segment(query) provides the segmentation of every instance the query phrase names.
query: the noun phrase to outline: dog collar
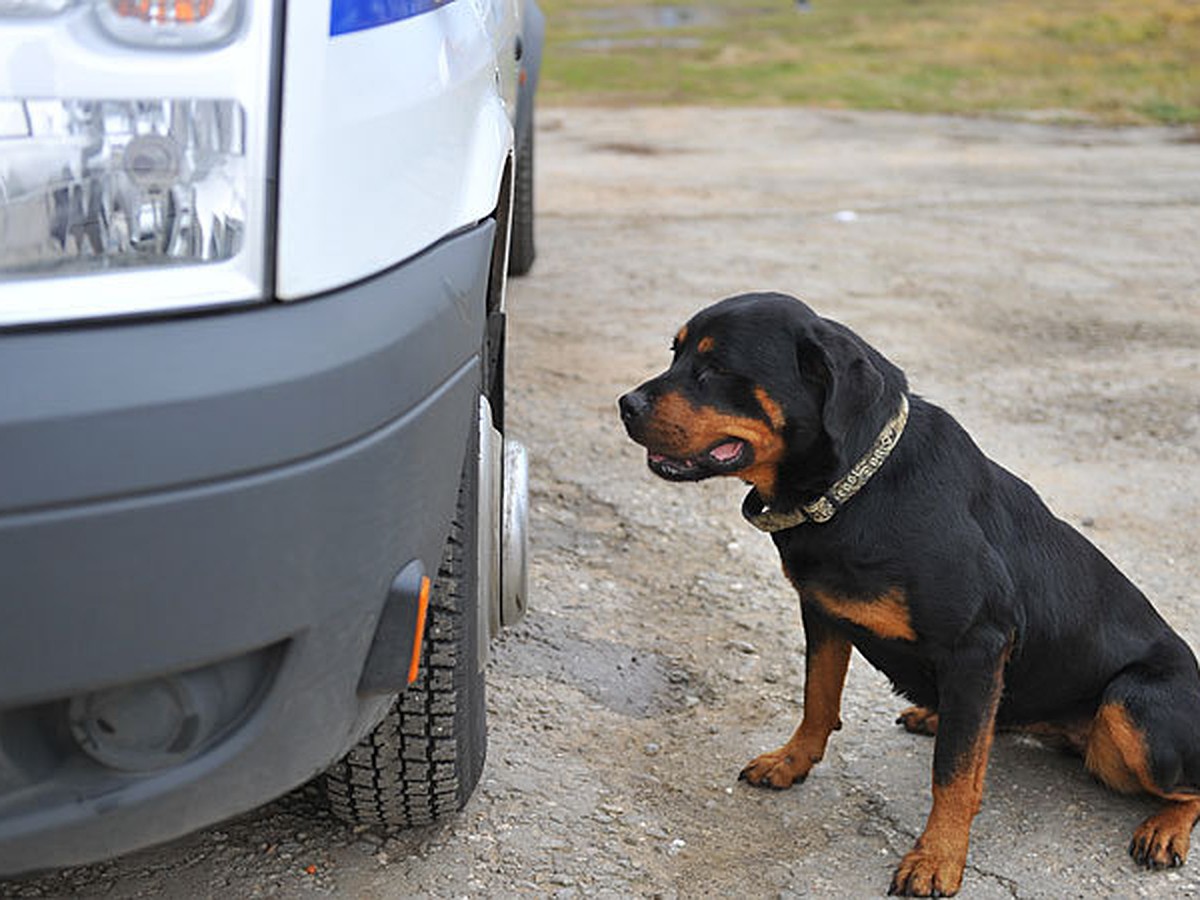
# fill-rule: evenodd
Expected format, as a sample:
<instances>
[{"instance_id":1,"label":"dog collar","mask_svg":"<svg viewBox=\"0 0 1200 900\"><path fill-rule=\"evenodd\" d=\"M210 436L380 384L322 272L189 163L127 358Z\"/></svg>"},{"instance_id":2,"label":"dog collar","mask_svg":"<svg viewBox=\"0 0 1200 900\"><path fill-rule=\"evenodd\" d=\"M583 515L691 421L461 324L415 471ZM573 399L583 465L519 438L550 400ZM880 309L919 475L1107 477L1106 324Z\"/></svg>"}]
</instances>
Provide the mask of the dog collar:
<instances>
[{"instance_id":1,"label":"dog collar","mask_svg":"<svg viewBox=\"0 0 1200 900\"><path fill-rule=\"evenodd\" d=\"M742 514L747 521L761 531L772 533L792 528L806 522L821 523L829 521L841 506L857 493L882 466L900 439L908 419L909 407L907 396L902 394L900 408L896 415L888 421L870 448L851 469L818 498L790 512L781 512L769 509L755 488L751 489L742 504Z\"/></svg>"}]
</instances>

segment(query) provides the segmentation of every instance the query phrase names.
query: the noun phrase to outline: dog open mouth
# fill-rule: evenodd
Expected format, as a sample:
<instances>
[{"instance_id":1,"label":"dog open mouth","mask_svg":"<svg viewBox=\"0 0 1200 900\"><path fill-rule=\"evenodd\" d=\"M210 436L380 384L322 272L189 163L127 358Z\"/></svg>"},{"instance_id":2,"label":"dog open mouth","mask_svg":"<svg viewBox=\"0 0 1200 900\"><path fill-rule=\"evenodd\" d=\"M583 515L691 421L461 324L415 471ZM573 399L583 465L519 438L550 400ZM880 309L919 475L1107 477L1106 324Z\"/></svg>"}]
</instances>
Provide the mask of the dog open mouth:
<instances>
[{"instance_id":1,"label":"dog open mouth","mask_svg":"<svg viewBox=\"0 0 1200 900\"><path fill-rule=\"evenodd\" d=\"M665 479L675 481L694 481L742 468L749 463L752 452L750 446L743 440L727 437L699 455L687 458L675 458L648 451L648 465L654 473Z\"/></svg>"}]
</instances>

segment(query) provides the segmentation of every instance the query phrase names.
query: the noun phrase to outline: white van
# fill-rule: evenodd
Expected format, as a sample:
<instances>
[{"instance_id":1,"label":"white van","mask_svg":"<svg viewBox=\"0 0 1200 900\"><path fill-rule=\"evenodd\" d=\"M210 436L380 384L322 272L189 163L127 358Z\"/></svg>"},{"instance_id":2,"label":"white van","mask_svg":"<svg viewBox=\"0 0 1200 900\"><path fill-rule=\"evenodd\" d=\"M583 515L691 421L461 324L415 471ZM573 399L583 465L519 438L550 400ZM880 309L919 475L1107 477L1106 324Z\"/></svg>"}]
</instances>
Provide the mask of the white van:
<instances>
[{"instance_id":1,"label":"white van","mask_svg":"<svg viewBox=\"0 0 1200 900\"><path fill-rule=\"evenodd\" d=\"M335 812L354 822L405 826L461 808L479 777L486 746L482 671L490 635L522 614L525 602L525 453L504 430L505 282L533 263L532 118L544 19L529 0L0 0L0 875L92 861L173 837L265 802L320 773Z\"/></svg>"}]
</instances>

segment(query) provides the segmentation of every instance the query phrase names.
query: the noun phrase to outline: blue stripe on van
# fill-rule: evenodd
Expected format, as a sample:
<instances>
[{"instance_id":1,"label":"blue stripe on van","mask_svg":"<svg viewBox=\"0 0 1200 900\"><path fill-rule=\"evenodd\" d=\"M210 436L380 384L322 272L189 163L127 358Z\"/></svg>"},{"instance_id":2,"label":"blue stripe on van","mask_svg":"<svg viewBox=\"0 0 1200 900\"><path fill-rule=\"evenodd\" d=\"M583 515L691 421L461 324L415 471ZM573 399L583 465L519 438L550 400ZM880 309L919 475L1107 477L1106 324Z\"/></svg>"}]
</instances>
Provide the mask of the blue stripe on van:
<instances>
[{"instance_id":1,"label":"blue stripe on van","mask_svg":"<svg viewBox=\"0 0 1200 900\"><path fill-rule=\"evenodd\" d=\"M416 16L446 5L454 0L331 0L330 35L334 36L372 28Z\"/></svg>"}]
</instances>

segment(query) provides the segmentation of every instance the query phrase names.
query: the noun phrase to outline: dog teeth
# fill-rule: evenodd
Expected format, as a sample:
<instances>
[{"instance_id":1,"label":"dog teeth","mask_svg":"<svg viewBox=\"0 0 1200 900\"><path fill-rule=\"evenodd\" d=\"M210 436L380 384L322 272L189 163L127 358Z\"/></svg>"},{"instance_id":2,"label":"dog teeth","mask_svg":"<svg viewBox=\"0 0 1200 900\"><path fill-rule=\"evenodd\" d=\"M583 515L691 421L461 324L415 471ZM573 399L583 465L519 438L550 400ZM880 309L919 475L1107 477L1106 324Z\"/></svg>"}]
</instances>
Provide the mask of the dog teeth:
<instances>
[{"instance_id":1,"label":"dog teeth","mask_svg":"<svg viewBox=\"0 0 1200 900\"><path fill-rule=\"evenodd\" d=\"M680 459L672 458L662 454L653 453L649 453L648 456L650 462L654 464L670 466L678 469L692 469L696 467L696 462L691 459Z\"/></svg>"}]
</instances>

